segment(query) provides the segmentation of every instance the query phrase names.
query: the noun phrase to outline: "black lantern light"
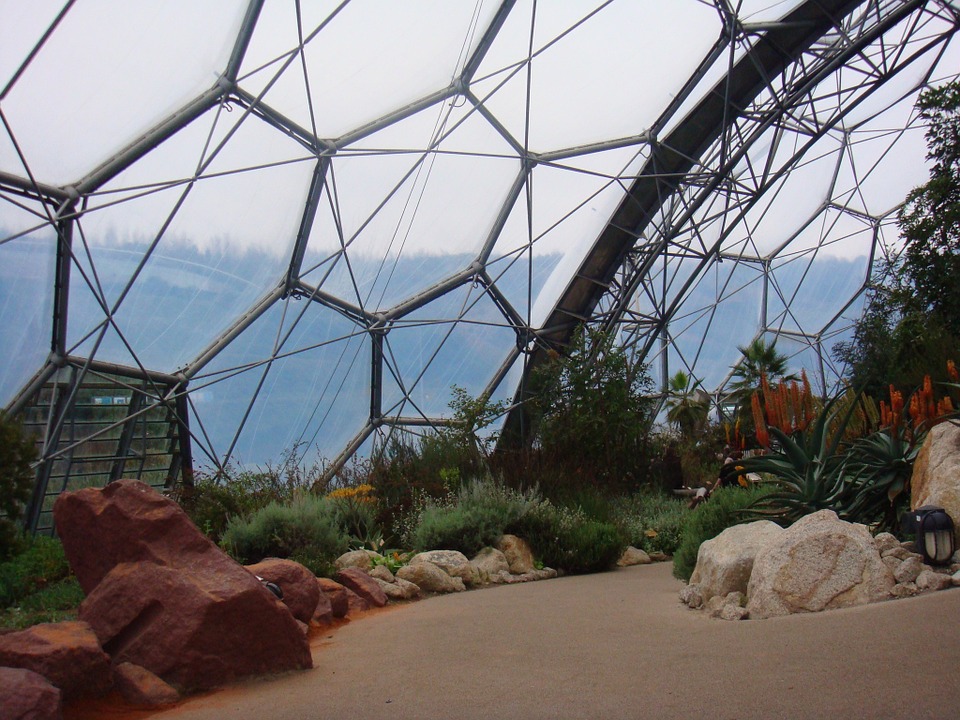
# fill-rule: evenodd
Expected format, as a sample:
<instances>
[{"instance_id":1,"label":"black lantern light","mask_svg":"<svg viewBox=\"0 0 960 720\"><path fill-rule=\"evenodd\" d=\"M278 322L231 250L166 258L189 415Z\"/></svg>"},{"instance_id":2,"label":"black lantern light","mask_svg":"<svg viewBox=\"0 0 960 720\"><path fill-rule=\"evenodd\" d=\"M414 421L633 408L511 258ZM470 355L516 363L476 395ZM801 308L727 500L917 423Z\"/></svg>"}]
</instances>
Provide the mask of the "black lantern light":
<instances>
[{"instance_id":1,"label":"black lantern light","mask_svg":"<svg viewBox=\"0 0 960 720\"><path fill-rule=\"evenodd\" d=\"M901 523L904 531L915 533L916 539L915 544L927 563L933 565L946 565L954 554L954 523L944 509L936 506L923 506L903 515Z\"/></svg>"}]
</instances>

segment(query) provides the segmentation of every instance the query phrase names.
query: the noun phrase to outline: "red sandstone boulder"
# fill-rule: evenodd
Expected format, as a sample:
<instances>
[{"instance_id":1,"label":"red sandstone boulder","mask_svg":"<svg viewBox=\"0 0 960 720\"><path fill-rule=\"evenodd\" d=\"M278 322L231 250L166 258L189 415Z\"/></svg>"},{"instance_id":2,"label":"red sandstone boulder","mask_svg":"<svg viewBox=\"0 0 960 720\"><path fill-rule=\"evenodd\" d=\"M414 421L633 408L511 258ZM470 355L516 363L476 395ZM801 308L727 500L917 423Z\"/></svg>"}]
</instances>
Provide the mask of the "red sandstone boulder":
<instances>
[{"instance_id":1,"label":"red sandstone boulder","mask_svg":"<svg viewBox=\"0 0 960 720\"><path fill-rule=\"evenodd\" d=\"M325 578L317 578L317 582L320 589L330 601L333 617L338 618L344 618L348 613L350 608L348 596L346 592L346 588L338 582Z\"/></svg>"},{"instance_id":2,"label":"red sandstone boulder","mask_svg":"<svg viewBox=\"0 0 960 720\"><path fill-rule=\"evenodd\" d=\"M387 602L387 598L384 592L377 582L365 571L354 567L347 567L337 572L336 580L344 586L351 590L373 607L383 607Z\"/></svg>"},{"instance_id":3,"label":"red sandstone boulder","mask_svg":"<svg viewBox=\"0 0 960 720\"><path fill-rule=\"evenodd\" d=\"M247 676L312 667L308 643L291 613L250 573L203 536L177 504L141 482L126 480L113 483L102 489L90 488L60 495L53 511L65 552L87 596L80 609L80 618L90 623L105 651L117 662L130 662L144 667L180 690L214 687Z\"/></svg>"},{"instance_id":4,"label":"red sandstone boulder","mask_svg":"<svg viewBox=\"0 0 960 720\"><path fill-rule=\"evenodd\" d=\"M314 575L304 566L291 560L272 558L268 558L256 564L247 566L247 570L262 578L279 586L283 594L282 602L286 605L295 618L308 623L312 618L320 598L321 592Z\"/></svg>"},{"instance_id":5,"label":"red sandstone boulder","mask_svg":"<svg viewBox=\"0 0 960 720\"><path fill-rule=\"evenodd\" d=\"M7 720L58 720L62 719L61 704L61 692L42 676L30 670L19 668L0 667L0 718Z\"/></svg>"},{"instance_id":6,"label":"red sandstone boulder","mask_svg":"<svg viewBox=\"0 0 960 720\"><path fill-rule=\"evenodd\" d=\"M40 674L61 691L64 699L105 694L112 687L110 659L102 649L92 628L85 622L63 622L37 625L22 631L10 633L0 636L0 666L23 668Z\"/></svg>"},{"instance_id":7,"label":"red sandstone boulder","mask_svg":"<svg viewBox=\"0 0 960 720\"><path fill-rule=\"evenodd\" d=\"M312 622L317 624L328 625L333 623L334 615L330 598L322 591L319 594L319 599L312 618ZM319 591L319 582L318 589Z\"/></svg>"},{"instance_id":8,"label":"red sandstone boulder","mask_svg":"<svg viewBox=\"0 0 960 720\"><path fill-rule=\"evenodd\" d=\"M102 580L80 606L80 617L92 625L104 648L116 662L130 662L143 666L181 691L210 688L244 677L312 667L309 645L291 613L250 573L224 555L218 567L209 559L197 571L167 567L147 562L119 564Z\"/></svg>"},{"instance_id":9,"label":"red sandstone boulder","mask_svg":"<svg viewBox=\"0 0 960 720\"><path fill-rule=\"evenodd\" d=\"M180 698L179 693L172 687L147 669L131 663L125 662L117 665L114 669L114 685L124 699L131 704L142 707L156 707L176 703Z\"/></svg>"},{"instance_id":10,"label":"red sandstone boulder","mask_svg":"<svg viewBox=\"0 0 960 720\"><path fill-rule=\"evenodd\" d=\"M131 562L148 562L171 567L189 567L201 572L215 571L220 562L219 558L208 568L207 559L223 555L222 551L196 528L177 503L161 495L148 485L137 480L121 480L109 484L104 488L89 488L61 494L54 505L54 519L66 556L85 593L89 594L115 565Z\"/></svg>"},{"instance_id":11,"label":"red sandstone boulder","mask_svg":"<svg viewBox=\"0 0 960 720\"><path fill-rule=\"evenodd\" d=\"M371 606L366 600L348 588L344 588L348 599L348 616L352 616L369 610Z\"/></svg>"}]
</instances>

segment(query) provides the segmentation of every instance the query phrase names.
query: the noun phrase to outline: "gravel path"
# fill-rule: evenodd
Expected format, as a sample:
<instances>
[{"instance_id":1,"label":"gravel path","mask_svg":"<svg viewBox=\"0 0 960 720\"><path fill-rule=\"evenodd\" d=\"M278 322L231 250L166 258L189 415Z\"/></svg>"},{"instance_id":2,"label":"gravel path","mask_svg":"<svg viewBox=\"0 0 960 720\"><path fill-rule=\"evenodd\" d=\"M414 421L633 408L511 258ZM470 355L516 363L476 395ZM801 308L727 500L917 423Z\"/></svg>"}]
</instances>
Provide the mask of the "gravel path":
<instances>
[{"instance_id":1,"label":"gravel path","mask_svg":"<svg viewBox=\"0 0 960 720\"><path fill-rule=\"evenodd\" d=\"M712 620L685 608L676 599L681 584L671 577L671 566L666 563L599 574L489 589L439 597L370 614L314 639L314 670L251 683L188 700L176 708L149 716L158 720L198 720L230 718L301 720L308 718L378 719L629 718L737 720L785 718L960 718L960 589L833 612L737 623Z\"/></svg>"}]
</instances>

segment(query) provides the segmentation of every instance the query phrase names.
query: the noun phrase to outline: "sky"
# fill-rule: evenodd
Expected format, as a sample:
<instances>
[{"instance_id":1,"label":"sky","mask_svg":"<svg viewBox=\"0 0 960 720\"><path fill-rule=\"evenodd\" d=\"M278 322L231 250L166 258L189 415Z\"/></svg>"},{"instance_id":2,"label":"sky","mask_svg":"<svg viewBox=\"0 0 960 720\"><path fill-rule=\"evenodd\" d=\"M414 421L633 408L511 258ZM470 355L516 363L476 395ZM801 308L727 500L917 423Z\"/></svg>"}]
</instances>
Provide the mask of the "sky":
<instances>
[{"instance_id":1,"label":"sky","mask_svg":"<svg viewBox=\"0 0 960 720\"><path fill-rule=\"evenodd\" d=\"M518 0L468 85L451 90L499 7L490 0L364 0L300 3L266 0L239 73L238 86L296 127L286 133L234 102L214 106L83 199L77 230L70 341L79 353L92 348L103 299L149 366L170 371L188 362L283 279L316 174L325 184L307 234L303 279L352 304L381 311L419 294L483 253L495 277L509 267L504 293L523 318L542 323L652 151L644 136L722 35L721 19L713 3L696 0L621 0L607 3ZM214 86L227 66L246 7L232 0L168 0L160 4L85 0L76 3L15 82L10 82L63 3L0 0L0 171L60 187L78 183ZM890 241L890 218L905 194L927 176L922 128L911 122L916 86L957 72L960 56L955 42L936 63L927 59L901 74L824 138L741 219L723 219L724 196L716 195L698 210L680 238L707 245L720 241L727 257L771 255L790 298L805 267L822 292L808 291L816 311L785 316L783 324L816 331L856 293L879 219ZM22 306L13 296L35 293L28 322L6 321L6 337L23 348L24 367L7 368L0 379L0 403L5 401L47 354L53 244L42 207L0 189L0 265L0 314ZM719 296L731 301L724 322L741 322L728 346L749 342L761 322L757 285L732 278L727 264L713 268L691 295L677 351L686 356L710 354L719 369L730 365L698 311ZM768 129L731 175L748 187L758 169L782 163L809 138L801 125ZM721 52L664 128L661 139L726 71L731 55ZM744 24L774 20L799 3L759 0L734 4ZM136 316L146 305L177 321L192 318L188 332L139 325ZM662 275L665 288L679 288L690 264L674 262ZM828 90L860 81L858 69L830 77ZM103 343L119 362L132 362L119 337ZM839 284L824 278L823 267L853 269ZM273 329L250 346L262 354ZM436 313L459 312L451 303L437 305ZM321 141L316 147L296 137L298 132Z\"/></svg>"}]
</instances>

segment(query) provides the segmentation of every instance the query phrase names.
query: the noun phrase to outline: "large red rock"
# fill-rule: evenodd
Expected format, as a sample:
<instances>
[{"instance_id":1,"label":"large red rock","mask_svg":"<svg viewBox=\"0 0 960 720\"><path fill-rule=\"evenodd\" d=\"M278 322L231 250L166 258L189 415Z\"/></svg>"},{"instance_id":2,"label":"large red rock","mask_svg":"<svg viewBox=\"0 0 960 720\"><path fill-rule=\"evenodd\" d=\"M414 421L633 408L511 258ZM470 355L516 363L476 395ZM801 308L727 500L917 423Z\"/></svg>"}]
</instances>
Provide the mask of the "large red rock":
<instances>
[{"instance_id":1,"label":"large red rock","mask_svg":"<svg viewBox=\"0 0 960 720\"><path fill-rule=\"evenodd\" d=\"M23 668L38 673L62 691L64 699L102 695L109 691L112 685L110 659L102 649L92 628L85 622L73 622L41 624L22 631L14 632L0 636L0 666Z\"/></svg>"},{"instance_id":2,"label":"large red rock","mask_svg":"<svg viewBox=\"0 0 960 720\"><path fill-rule=\"evenodd\" d=\"M256 564L246 567L249 571L262 578L279 586L283 594L282 602L286 605L295 618L304 622L309 622L313 616L320 598L321 592L313 573L301 564L287 559L268 558Z\"/></svg>"},{"instance_id":3,"label":"large red rock","mask_svg":"<svg viewBox=\"0 0 960 720\"><path fill-rule=\"evenodd\" d=\"M0 718L7 720L58 720L62 719L61 702L61 693L42 676L32 671L20 668L0 667Z\"/></svg>"},{"instance_id":4,"label":"large red rock","mask_svg":"<svg viewBox=\"0 0 960 720\"><path fill-rule=\"evenodd\" d=\"M373 607L383 607L387 602L387 598L384 592L377 582L364 570L353 567L348 567L336 572L336 581L351 590Z\"/></svg>"},{"instance_id":5,"label":"large red rock","mask_svg":"<svg viewBox=\"0 0 960 720\"><path fill-rule=\"evenodd\" d=\"M243 677L311 667L310 647L291 613L254 576L201 534L177 504L139 481L122 480L101 489L91 488L60 495L54 507L55 521L68 558L87 596L80 609L80 618L90 623L106 652L116 661L141 665L181 691L214 687Z\"/></svg>"},{"instance_id":6,"label":"large red rock","mask_svg":"<svg viewBox=\"0 0 960 720\"><path fill-rule=\"evenodd\" d=\"M326 578L317 578L317 583L322 593L330 600L333 618L344 618L348 613L350 608L349 603L349 599L345 587L336 581Z\"/></svg>"},{"instance_id":7,"label":"large red rock","mask_svg":"<svg viewBox=\"0 0 960 720\"><path fill-rule=\"evenodd\" d=\"M125 661L114 668L114 683L116 688L127 702L140 707L158 707L175 703L180 699L179 693L171 686L145 668Z\"/></svg>"},{"instance_id":8,"label":"large red rock","mask_svg":"<svg viewBox=\"0 0 960 720\"><path fill-rule=\"evenodd\" d=\"M291 613L249 572L224 556L221 566L214 569L209 561L199 571L167 567L147 562L118 564L96 587L80 606L80 617L92 625L104 648L116 662L130 662L144 667L182 691L215 687L244 677L312 667L308 643Z\"/></svg>"},{"instance_id":9,"label":"large red rock","mask_svg":"<svg viewBox=\"0 0 960 720\"><path fill-rule=\"evenodd\" d=\"M54 505L54 520L68 560L84 592L88 595L115 565L132 562L149 562L170 567L189 567L201 572L215 571L223 554L216 545L200 532L177 503L161 495L148 485L137 480L121 480L100 488L88 488L61 494ZM208 560L213 559L213 565L208 567Z\"/></svg>"}]
</instances>

